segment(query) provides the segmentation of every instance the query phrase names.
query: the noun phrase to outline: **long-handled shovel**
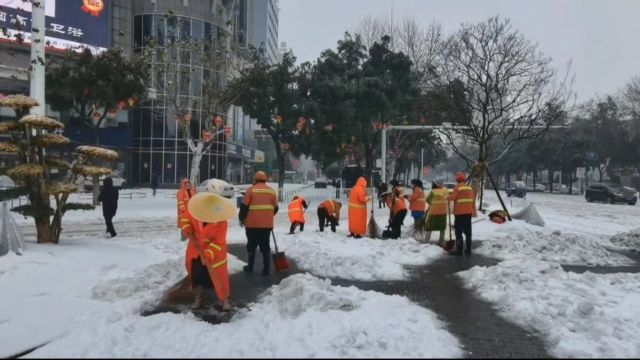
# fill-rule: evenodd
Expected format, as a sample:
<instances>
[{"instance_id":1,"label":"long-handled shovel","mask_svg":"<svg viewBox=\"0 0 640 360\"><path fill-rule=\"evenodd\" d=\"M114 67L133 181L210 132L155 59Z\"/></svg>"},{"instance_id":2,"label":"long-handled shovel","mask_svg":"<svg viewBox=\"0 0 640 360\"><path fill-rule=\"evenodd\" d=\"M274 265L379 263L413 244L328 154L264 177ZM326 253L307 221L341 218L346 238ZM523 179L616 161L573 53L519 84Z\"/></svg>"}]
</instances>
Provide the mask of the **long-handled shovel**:
<instances>
[{"instance_id":1,"label":"long-handled shovel","mask_svg":"<svg viewBox=\"0 0 640 360\"><path fill-rule=\"evenodd\" d=\"M276 240L274 232L272 231L271 233L272 235L275 247L275 252L272 256L273 261L276 272L284 271L289 269L289 264L284 252L279 252L278 249Z\"/></svg>"}]
</instances>

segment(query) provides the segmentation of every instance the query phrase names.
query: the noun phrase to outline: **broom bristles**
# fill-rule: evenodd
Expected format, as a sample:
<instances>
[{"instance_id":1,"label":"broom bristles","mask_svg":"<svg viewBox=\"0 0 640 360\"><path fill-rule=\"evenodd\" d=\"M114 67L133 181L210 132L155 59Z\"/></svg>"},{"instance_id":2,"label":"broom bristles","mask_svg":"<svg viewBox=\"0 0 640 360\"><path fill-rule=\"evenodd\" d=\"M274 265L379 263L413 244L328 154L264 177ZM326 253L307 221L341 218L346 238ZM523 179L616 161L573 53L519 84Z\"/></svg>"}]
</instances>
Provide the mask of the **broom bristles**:
<instances>
[{"instance_id":1,"label":"broom bristles","mask_svg":"<svg viewBox=\"0 0 640 360\"><path fill-rule=\"evenodd\" d=\"M374 218L373 215L368 225L368 233L369 237L373 239L377 239L381 237L381 230Z\"/></svg>"}]
</instances>

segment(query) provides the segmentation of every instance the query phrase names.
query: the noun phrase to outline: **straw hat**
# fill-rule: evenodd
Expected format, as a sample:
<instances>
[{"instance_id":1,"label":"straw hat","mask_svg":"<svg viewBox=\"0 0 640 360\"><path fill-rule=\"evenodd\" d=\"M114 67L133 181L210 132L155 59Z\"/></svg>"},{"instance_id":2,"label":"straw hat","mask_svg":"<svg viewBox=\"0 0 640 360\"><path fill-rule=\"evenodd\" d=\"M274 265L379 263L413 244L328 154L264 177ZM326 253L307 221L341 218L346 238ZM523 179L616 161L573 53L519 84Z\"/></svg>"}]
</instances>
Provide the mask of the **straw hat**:
<instances>
[{"instance_id":1,"label":"straw hat","mask_svg":"<svg viewBox=\"0 0 640 360\"><path fill-rule=\"evenodd\" d=\"M202 192L197 194L189 200L188 205L189 213L198 221L209 223L214 223L228 220L234 218L238 212L233 202L216 194L207 192Z\"/></svg>"}]
</instances>

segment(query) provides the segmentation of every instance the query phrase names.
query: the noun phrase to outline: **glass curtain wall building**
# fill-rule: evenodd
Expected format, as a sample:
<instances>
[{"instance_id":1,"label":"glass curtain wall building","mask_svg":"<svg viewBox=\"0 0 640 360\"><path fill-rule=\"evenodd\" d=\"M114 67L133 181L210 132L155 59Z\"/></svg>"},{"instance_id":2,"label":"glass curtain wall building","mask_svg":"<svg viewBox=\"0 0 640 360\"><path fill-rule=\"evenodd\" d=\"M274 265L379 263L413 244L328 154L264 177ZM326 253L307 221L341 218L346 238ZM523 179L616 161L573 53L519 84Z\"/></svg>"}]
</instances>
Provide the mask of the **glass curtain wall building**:
<instances>
[{"instance_id":1,"label":"glass curtain wall building","mask_svg":"<svg viewBox=\"0 0 640 360\"><path fill-rule=\"evenodd\" d=\"M206 82L221 81L220 74L215 74L202 57L191 51L169 46L173 40L204 43L205 51L212 51L214 46L218 46L225 30L212 23L184 16L166 16L162 14L143 14L134 16L133 27L133 51L138 54L151 50L152 86L156 93L132 112L130 120L134 148L132 156L132 182L141 184L150 182L153 176L158 176L161 184L176 184L190 173L192 154L189 150L187 142L183 138L183 131L169 97L176 94L190 116L190 130L193 140L199 140L207 121L213 121L202 110L202 98L203 86ZM203 156L200 166L200 179L216 178L225 179L228 161L226 136L224 132L219 132L211 149ZM177 87L168 86L167 82L176 79ZM177 74L177 78L168 79L170 74ZM168 54L163 60L162 54Z\"/></svg>"}]
</instances>

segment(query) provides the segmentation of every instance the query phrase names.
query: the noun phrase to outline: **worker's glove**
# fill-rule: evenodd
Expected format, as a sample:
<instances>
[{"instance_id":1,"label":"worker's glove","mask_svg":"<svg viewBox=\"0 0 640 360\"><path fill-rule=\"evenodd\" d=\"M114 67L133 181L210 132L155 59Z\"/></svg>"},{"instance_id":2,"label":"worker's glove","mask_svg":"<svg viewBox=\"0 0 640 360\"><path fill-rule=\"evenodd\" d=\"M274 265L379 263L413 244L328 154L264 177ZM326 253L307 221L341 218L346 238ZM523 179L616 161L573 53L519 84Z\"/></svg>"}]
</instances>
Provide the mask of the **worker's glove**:
<instances>
[{"instance_id":1,"label":"worker's glove","mask_svg":"<svg viewBox=\"0 0 640 360\"><path fill-rule=\"evenodd\" d=\"M183 229L183 233L184 237L190 237L193 233L193 229L190 227L186 227L188 228Z\"/></svg>"}]
</instances>

